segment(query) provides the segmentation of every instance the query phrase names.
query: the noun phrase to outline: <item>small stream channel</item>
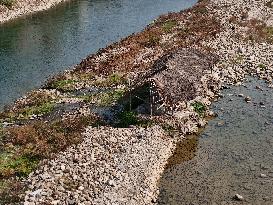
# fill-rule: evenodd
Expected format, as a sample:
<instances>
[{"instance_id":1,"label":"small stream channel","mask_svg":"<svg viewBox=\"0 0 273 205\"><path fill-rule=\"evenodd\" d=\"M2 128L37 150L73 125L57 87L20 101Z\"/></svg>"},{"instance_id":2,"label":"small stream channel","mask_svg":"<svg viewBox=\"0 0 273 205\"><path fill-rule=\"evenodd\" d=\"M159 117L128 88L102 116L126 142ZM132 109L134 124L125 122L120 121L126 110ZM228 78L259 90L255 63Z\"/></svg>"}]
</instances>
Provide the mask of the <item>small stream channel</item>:
<instances>
[{"instance_id":1,"label":"small stream channel","mask_svg":"<svg viewBox=\"0 0 273 205\"><path fill-rule=\"evenodd\" d=\"M224 97L213 104L212 109L219 115L210 121L207 126L198 139L194 137L184 143L188 146L181 146L180 151L185 153L184 162L182 163L170 166L165 170L159 184L160 189L159 204L178 205L226 205L237 204L260 205L273 205L273 92L263 81L249 78L245 86L235 87L223 90ZM251 103L246 103L243 97L237 96L243 94L252 98ZM244 201L237 201L234 197L236 193L244 197Z\"/></svg>"}]
</instances>

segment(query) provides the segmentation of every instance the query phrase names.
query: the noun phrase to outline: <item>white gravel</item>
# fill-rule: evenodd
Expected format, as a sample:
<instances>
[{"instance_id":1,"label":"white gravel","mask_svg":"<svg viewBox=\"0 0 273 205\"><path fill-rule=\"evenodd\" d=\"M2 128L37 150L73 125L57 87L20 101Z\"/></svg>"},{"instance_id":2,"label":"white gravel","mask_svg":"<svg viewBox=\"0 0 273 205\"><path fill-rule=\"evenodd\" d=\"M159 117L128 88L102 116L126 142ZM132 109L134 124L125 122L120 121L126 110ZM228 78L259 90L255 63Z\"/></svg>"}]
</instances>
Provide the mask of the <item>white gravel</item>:
<instances>
[{"instance_id":1,"label":"white gravel","mask_svg":"<svg viewBox=\"0 0 273 205\"><path fill-rule=\"evenodd\" d=\"M38 170L30 175L28 179L30 183L29 190L25 198L25 204L41 204L45 202L51 204L140 204L149 204L156 199L156 194L157 188L156 183L159 177L158 173L161 173L174 145L171 139L164 136L163 131L158 125L149 129L139 128L118 129L106 127L98 128L87 128L84 141L77 146L71 147L64 152L60 153L54 160L44 161L44 165Z\"/></svg>"}]
</instances>

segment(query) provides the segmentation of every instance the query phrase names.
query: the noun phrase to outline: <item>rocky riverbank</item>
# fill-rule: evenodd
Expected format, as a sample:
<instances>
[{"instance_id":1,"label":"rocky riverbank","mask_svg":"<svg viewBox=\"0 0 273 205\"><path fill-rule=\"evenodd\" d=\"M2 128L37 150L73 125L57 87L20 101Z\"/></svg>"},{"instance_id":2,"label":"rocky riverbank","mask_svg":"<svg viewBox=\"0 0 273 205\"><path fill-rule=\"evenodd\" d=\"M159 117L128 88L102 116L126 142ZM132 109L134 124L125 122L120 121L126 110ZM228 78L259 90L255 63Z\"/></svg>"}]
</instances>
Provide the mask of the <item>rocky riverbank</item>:
<instances>
[{"instance_id":1,"label":"rocky riverbank","mask_svg":"<svg viewBox=\"0 0 273 205\"><path fill-rule=\"evenodd\" d=\"M50 8L57 5L58 4L65 1L66 0L51 0L47 1L33 0L7 0L0 4L0 23L3 23L12 19L13 19L36 12L49 9Z\"/></svg>"},{"instance_id":2,"label":"rocky riverbank","mask_svg":"<svg viewBox=\"0 0 273 205\"><path fill-rule=\"evenodd\" d=\"M30 93L5 110L1 115L3 128L1 132L2 138L2 162L1 171L2 183L8 184L2 188L3 198L8 203L16 189L8 187L15 181L25 188L26 192L18 194L20 200L28 204L148 204L157 203L158 189L156 183L177 142L183 140L188 134L197 132L199 127L206 125L205 117L214 115L209 110L209 104L222 95L218 94L225 84L241 85L246 75L257 76L266 80L272 87L272 57L271 53L273 36L272 27L272 2L264 1L203 0L189 10L162 16L140 33L128 37L88 57L73 69L54 77L41 89ZM18 178L28 176L25 181Z\"/></svg>"}]
</instances>

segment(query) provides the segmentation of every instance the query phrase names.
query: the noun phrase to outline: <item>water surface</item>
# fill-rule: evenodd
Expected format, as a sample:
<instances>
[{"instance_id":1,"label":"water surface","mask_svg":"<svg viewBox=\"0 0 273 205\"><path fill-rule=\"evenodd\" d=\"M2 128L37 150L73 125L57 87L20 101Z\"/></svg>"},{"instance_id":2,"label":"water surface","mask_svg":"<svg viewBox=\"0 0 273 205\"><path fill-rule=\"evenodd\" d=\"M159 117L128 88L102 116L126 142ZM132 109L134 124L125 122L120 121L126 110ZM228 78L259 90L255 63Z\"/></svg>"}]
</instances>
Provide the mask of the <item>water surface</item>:
<instances>
[{"instance_id":1,"label":"water surface","mask_svg":"<svg viewBox=\"0 0 273 205\"><path fill-rule=\"evenodd\" d=\"M211 107L219 115L215 119L211 120L198 141L190 146L184 147L186 154L193 152L194 157L189 158L189 160L171 167L165 171L159 183L160 191L159 204L178 205L234 205L238 204L257 205L273 205L273 100L273 92L263 81L251 79L251 82L246 83L246 87L234 87L223 91L225 97ZM238 97L239 93L252 98L251 103L246 103L244 97ZM244 197L244 201L239 202L234 199L235 193Z\"/></svg>"},{"instance_id":2,"label":"water surface","mask_svg":"<svg viewBox=\"0 0 273 205\"><path fill-rule=\"evenodd\" d=\"M92 0L81 0L77 1L70 1L57 6L47 11L13 21L0 26L0 110L4 106L32 89L41 85L49 75L53 75L78 63L88 55L132 33L140 31L155 18L160 15L168 12L177 11L190 7L198 1L194 0Z\"/></svg>"}]
</instances>

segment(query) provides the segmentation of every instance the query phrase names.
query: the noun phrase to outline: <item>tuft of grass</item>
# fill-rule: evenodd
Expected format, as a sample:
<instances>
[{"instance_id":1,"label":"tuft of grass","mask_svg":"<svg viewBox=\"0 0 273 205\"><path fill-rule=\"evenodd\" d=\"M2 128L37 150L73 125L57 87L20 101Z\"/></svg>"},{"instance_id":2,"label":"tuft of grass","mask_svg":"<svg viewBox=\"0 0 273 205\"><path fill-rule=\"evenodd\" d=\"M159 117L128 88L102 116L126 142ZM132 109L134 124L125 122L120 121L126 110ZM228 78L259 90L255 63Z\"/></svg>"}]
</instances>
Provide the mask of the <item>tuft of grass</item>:
<instances>
[{"instance_id":1,"label":"tuft of grass","mask_svg":"<svg viewBox=\"0 0 273 205\"><path fill-rule=\"evenodd\" d=\"M14 6L15 0L0 0L0 5L3 5L9 8L9 9L12 8L13 4Z\"/></svg>"},{"instance_id":2,"label":"tuft of grass","mask_svg":"<svg viewBox=\"0 0 273 205\"><path fill-rule=\"evenodd\" d=\"M166 133L170 136L173 136L175 132L176 134L177 130L178 129L176 129L172 126L168 124L165 124L161 125L161 126Z\"/></svg>"},{"instance_id":3,"label":"tuft of grass","mask_svg":"<svg viewBox=\"0 0 273 205\"><path fill-rule=\"evenodd\" d=\"M95 94L89 95L78 96L78 97L83 99L85 103L94 103L99 106L110 106L115 102L118 100L124 95L125 91L124 89L116 89L116 90L104 92L99 93Z\"/></svg>"},{"instance_id":4,"label":"tuft of grass","mask_svg":"<svg viewBox=\"0 0 273 205\"><path fill-rule=\"evenodd\" d=\"M206 107L203 103L199 102L195 102L190 105L195 109L193 110L199 114L199 116L204 116L204 112L206 111Z\"/></svg>"},{"instance_id":5,"label":"tuft of grass","mask_svg":"<svg viewBox=\"0 0 273 205\"><path fill-rule=\"evenodd\" d=\"M144 45L146 47L153 47L159 45L160 39L160 37L153 34L150 34L147 38L146 40L145 38Z\"/></svg>"},{"instance_id":6,"label":"tuft of grass","mask_svg":"<svg viewBox=\"0 0 273 205\"><path fill-rule=\"evenodd\" d=\"M266 69L266 65L262 64L260 64L257 66L263 70L265 70Z\"/></svg>"},{"instance_id":7,"label":"tuft of grass","mask_svg":"<svg viewBox=\"0 0 273 205\"><path fill-rule=\"evenodd\" d=\"M78 82L78 81L70 79L64 79L66 80L61 80L53 81L50 87L54 89L55 89L65 92L74 90L73 87L74 84Z\"/></svg>"},{"instance_id":8,"label":"tuft of grass","mask_svg":"<svg viewBox=\"0 0 273 205\"><path fill-rule=\"evenodd\" d=\"M43 115L51 112L52 111L53 111L55 104L53 103L45 103L39 106L34 106L27 108L19 114L19 119L20 117L24 118L28 118L33 115Z\"/></svg>"},{"instance_id":9,"label":"tuft of grass","mask_svg":"<svg viewBox=\"0 0 273 205\"><path fill-rule=\"evenodd\" d=\"M118 126L124 128L126 128L130 126L131 125L136 125L138 124L138 120L137 115L135 112L129 111L124 111L120 113L118 117L119 118L119 122Z\"/></svg>"},{"instance_id":10,"label":"tuft of grass","mask_svg":"<svg viewBox=\"0 0 273 205\"><path fill-rule=\"evenodd\" d=\"M148 119L141 119L138 117L136 112L130 111L123 111L119 113L117 117L118 117L118 121L119 121L117 125L118 127L125 128L129 127L131 125L147 128L152 126L156 123L152 120Z\"/></svg>"},{"instance_id":11,"label":"tuft of grass","mask_svg":"<svg viewBox=\"0 0 273 205\"><path fill-rule=\"evenodd\" d=\"M56 153L63 150L70 145L79 143L83 139L81 134L84 130L84 128L95 123L98 119L94 116L76 116L66 119L60 119L50 122L36 121L20 126L14 126L6 128L6 132L5 139L2 141L4 149L0 157L0 173L6 173L5 176L13 176L19 173L23 176L27 175L35 167L36 163L39 159L48 158L52 156L52 153Z\"/></svg>"},{"instance_id":12,"label":"tuft of grass","mask_svg":"<svg viewBox=\"0 0 273 205\"><path fill-rule=\"evenodd\" d=\"M265 27L264 32L266 33L267 41L271 43L273 43L273 27L267 27L269 26Z\"/></svg>"},{"instance_id":13,"label":"tuft of grass","mask_svg":"<svg viewBox=\"0 0 273 205\"><path fill-rule=\"evenodd\" d=\"M164 31L164 32L168 33L171 32L172 29L176 26L177 26L178 22L175 20L168 20L170 21L166 21L162 26L162 27Z\"/></svg>"},{"instance_id":14,"label":"tuft of grass","mask_svg":"<svg viewBox=\"0 0 273 205\"><path fill-rule=\"evenodd\" d=\"M233 64L241 64L243 62L244 58L242 55L238 55L234 57L231 61Z\"/></svg>"},{"instance_id":15,"label":"tuft of grass","mask_svg":"<svg viewBox=\"0 0 273 205\"><path fill-rule=\"evenodd\" d=\"M13 110L6 111L2 113L0 113L0 118L3 119L8 122L13 122L16 120L25 120L30 118L31 116L36 115L44 115L49 113L54 110L55 104L56 103L50 102L46 102L46 103L39 105L27 106L23 108L18 109L13 111Z\"/></svg>"},{"instance_id":16,"label":"tuft of grass","mask_svg":"<svg viewBox=\"0 0 273 205\"><path fill-rule=\"evenodd\" d=\"M126 79L120 74L118 73L114 73L110 75L106 78L102 80L95 81L94 84L94 85L102 87L111 87L124 84L126 83Z\"/></svg>"},{"instance_id":17,"label":"tuft of grass","mask_svg":"<svg viewBox=\"0 0 273 205\"><path fill-rule=\"evenodd\" d=\"M125 91L120 89L106 93L104 93L100 96L99 103L100 106L108 106L115 102L122 97Z\"/></svg>"},{"instance_id":18,"label":"tuft of grass","mask_svg":"<svg viewBox=\"0 0 273 205\"><path fill-rule=\"evenodd\" d=\"M0 176L3 177L7 177L11 175L14 175L21 178L21 177L25 177L29 175L37 166L39 161L39 159L34 157L28 156L14 156L13 154L3 152L5 153L0 154Z\"/></svg>"},{"instance_id":19,"label":"tuft of grass","mask_svg":"<svg viewBox=\"0 0 273 205\"><path fill-rule=\"evenodd\" d=\"M13 179L12 180L6 179L0 179L0 203L1 205L8 204L19 204L23 201L23 197L26 190L25 186L20 181Z\"/></svg>"}]
</instances>

